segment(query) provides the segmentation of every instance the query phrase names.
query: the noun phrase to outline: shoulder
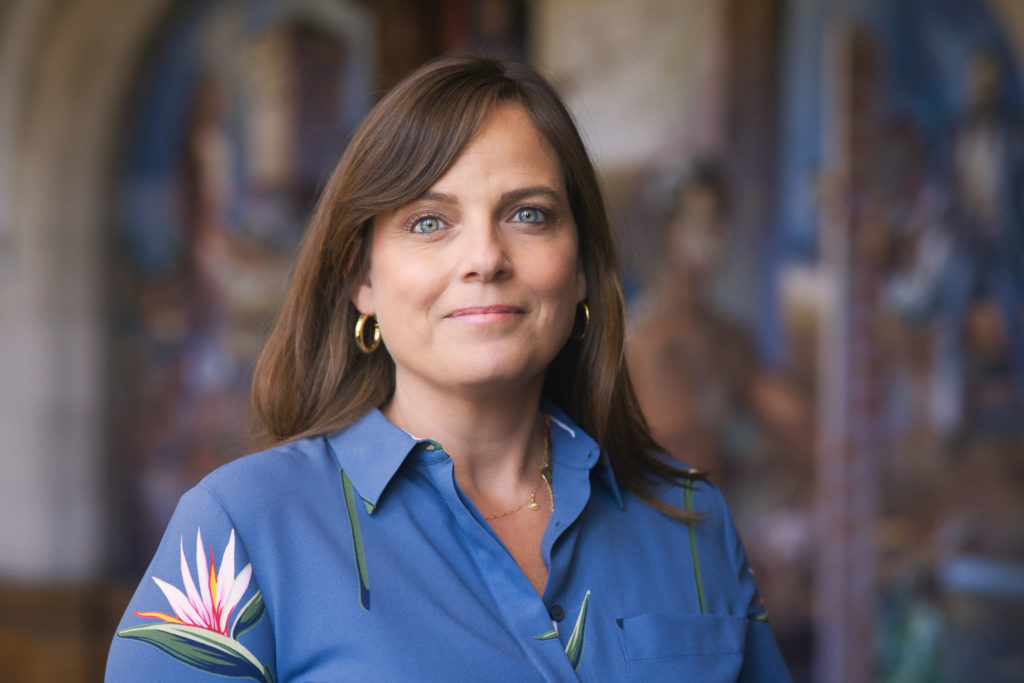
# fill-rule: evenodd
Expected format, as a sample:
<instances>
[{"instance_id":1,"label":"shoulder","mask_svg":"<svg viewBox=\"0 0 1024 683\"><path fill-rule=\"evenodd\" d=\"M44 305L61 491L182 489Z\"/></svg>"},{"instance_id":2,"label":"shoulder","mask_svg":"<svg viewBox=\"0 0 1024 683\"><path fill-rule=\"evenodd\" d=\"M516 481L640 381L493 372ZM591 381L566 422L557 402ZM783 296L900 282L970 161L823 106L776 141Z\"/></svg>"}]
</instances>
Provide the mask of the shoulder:
<instances>
[{"instance_id":1,"label":"shoulder","mask_svg":"<svg viewBox=\"0 0 1024 683\"><path fill-rule=\"evenodd\" d=\"M245 562L251 562L256 581L263 586L265 599L277 591L277 574L282 556L303 557L314 551L310 544L316 530L329 528L345 517L339 469L324 444L323 438L312 438L288 443L262 452L245 456L215 470L181 497L166 530L164 541L170 544L157 554L176 559L180 543L186 548L197 539L199 532L208 543L223 542L234 536Z\"/></svg>"},{"instance_id":2,"label":"shoulder","mask_svg":"<svg viewBox=\"0 0 1024 683\"><path fill-rule=\"evenodd\" d=\"M654 454L654 458L679 469L688 475L682 477L677 481L666 481L659 478L653 481L649 489L654 496L674 507L694 513L700 523L710 518L720 517L728 513L726 503L720 489L706 477L700 475L697 470L683 462L663 453L659 452ZM645 504L637 499L636 504Z\"/></svg>"},{"instance_id":3,"label":"shoulder","mask_svg":"<svg viewBox=\"0 0 1024 683\"><path fill-rule=\"evenodd\" d=\"M183 503L190 497L212 499L230 515L245 511L258 511L271 512L282 504L292 505L304 499L315 499L321 488L337 483L337 468L321 437L311 437L286 443L264 451L244 456L219 468L208 475L183 497Z\"/></svg>"},{"instance_id":4,"label":"shoulder","mask_svg":"<svg viewBox=\"0 0 1024 683\"><path fill-rule=\"evenodd\" d=\"M635 495L626 494L626 509L643 510L644 524L651 524L665 533L678 534L681 528L685 529L687 536L690 532L728 555L733 555L735 545L738 541L734 524L725 499L719 488L707 478L697 475L697 471L686 464L662 452L651 452L653 458L695 476L686 476L677 481L667 481L660 478L652 479L648 489L654 497L679 510L692 514L692 522L673 518L658 511ZM647 519L653 515L657 522Z\"/></svg>"}]
</instances>

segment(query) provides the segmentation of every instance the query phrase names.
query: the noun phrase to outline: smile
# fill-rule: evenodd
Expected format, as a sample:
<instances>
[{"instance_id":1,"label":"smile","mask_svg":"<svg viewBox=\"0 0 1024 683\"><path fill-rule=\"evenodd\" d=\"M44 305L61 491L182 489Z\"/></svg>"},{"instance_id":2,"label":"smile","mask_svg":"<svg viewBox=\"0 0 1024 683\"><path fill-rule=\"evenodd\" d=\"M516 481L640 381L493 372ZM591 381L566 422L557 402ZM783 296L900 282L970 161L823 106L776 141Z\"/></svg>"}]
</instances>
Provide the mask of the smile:
<instances>
[{"instance_id":1,"label":"smile","mask_svg":"<svg viewBox=\"0 0 1024 683\"><path fill-rule=\"evenodd\" d=\"M491 305L487 306L475 306L458 309L451 312L444 317L448 319L453 319L465 322L481 323L505 321L523 314L523 310L517 306L503 305Z\"/></svg>"}]
</instances>

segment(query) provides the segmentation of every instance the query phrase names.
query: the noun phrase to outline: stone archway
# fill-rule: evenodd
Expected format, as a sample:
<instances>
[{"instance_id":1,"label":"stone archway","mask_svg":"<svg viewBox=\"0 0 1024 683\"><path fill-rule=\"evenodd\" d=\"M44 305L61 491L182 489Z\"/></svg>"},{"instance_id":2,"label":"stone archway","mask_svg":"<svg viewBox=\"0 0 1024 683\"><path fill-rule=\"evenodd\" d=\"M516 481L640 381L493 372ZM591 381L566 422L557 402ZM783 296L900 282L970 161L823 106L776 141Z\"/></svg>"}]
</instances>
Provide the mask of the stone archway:
<instances>
[{"instance_id":1,"label":"stone archway","mask_svg":"<svg viewBox=\"0 0 1024 683\"><path fill-rule=\"evenodd\" d=\"M86 583L103 577L116 542L107 537L112 527L110 458L106 451L108 408L103 398L108 390L106 303L112 195L127 108L140 67L176 4L171 0L14 0L0 9L0 350L0 470L0 512L19 523L3 525L0 535L2 546L19 549L0 558L0 575L20 581ZM293 0L284 4L295 14L313 16L330 31L350 34L363 59L371 58L373 37L364 10L355 11L355 5L317 0Z\"/></svg>"},{"instance_id":2,"label":"stone archway","mask_svg":"<svg viewBox=\"0 0 1024 683\"><path fill-rule=\"evenodd\" d=\"M4 553L0 573L27 580L87 581L100 576L104 565L104 473L102 388L103 384L103 269L108 187L122 110L140 57L172 0L17 0L6 8L0 32L0 199L0 320L5 320L0 350L0 436L6 444L0 456L4 473L0 493L5 519L19 520L0 529L0 543L19 552Z\"/></svg>"}]
</instances>

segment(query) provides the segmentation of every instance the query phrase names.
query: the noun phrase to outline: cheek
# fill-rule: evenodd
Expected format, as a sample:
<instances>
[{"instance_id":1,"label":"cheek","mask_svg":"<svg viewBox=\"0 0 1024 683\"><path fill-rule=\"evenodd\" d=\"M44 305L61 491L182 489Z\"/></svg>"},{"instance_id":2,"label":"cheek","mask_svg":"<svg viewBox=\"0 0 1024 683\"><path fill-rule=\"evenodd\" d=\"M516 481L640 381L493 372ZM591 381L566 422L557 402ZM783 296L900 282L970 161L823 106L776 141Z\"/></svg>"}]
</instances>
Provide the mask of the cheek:
<instances>
[{"instance_id":1,"label":"cheek","mask_svg":"<svg viewBox=\"0 0 1024 683\"><path fill-rule=\"evenodd\" d=\"M526 262L531 266L531 278L536 288L553 294L563 292L575 300L579 277L581 271L576 240L565 235L561 240L545 249L537 250L529 256Z\"/></svg>"},{"instance_id":2,"label":"cheek","mask_svg":"<svg viewBox=\"0 0 1024 683\"><path fill-rule=\"evenodd\" d=\"M391 254L383 254L371 267L370 278L377 315L383 331L390 321L400 319L410 323L414 318L414 312L425 308L428 304L433 288L429 269L420 268L416 259L399 258Z\"/></svg>"},{"instance_id":3,"label":"cheek","mask_svg":"<svg viewBox=\"0 0 1024 683\"><path fill-rule=\"evenodd\" d=\"M537 289L551 295L559 295L575 300L578 287L578 274L579 270L575 251L567 251L563 253L552 254L548 259L536 259L533 263L533 275L532 279Z\"/></svg>"}]
</instances>

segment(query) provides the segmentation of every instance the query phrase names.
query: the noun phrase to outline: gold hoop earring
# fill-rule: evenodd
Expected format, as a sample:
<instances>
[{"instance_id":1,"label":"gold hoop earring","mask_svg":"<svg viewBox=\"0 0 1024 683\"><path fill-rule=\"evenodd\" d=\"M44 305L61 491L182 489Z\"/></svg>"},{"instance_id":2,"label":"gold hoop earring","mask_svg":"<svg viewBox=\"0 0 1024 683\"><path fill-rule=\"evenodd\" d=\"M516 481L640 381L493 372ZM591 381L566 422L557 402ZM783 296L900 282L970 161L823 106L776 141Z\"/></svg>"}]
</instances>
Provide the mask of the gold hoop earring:
<instances>
[{"instance_id":1,"label":"gold hoop earring","mask_svg":"<svg viewBox=\"0 0 1024 683\"><path fill-rule=\"evenodd\" d=\"M375 317L368 313L361 313L358 318L355 325L354 335L357 346L363 354L371 354L379 347L381 339L380 331ZM373 316L373 340L371 344L367 346L364 340L364 329L366 321Z\"/></svg>"},{"instance_id":2,"label":"gold hoop earring","mask_svg":"<svg viewBox=\"0 0 1024 683\"><path fill-rule=\"evenodd\" d=\"M589 307L585 301L580 301L578 305L582 308L584 322L582 330L577 334L571 335L571 339L575 341L581 341L586 337L590 322L590 318ZM575 328L575 321L574 323L574 330Z\"/></svg>"}]
</instances>

